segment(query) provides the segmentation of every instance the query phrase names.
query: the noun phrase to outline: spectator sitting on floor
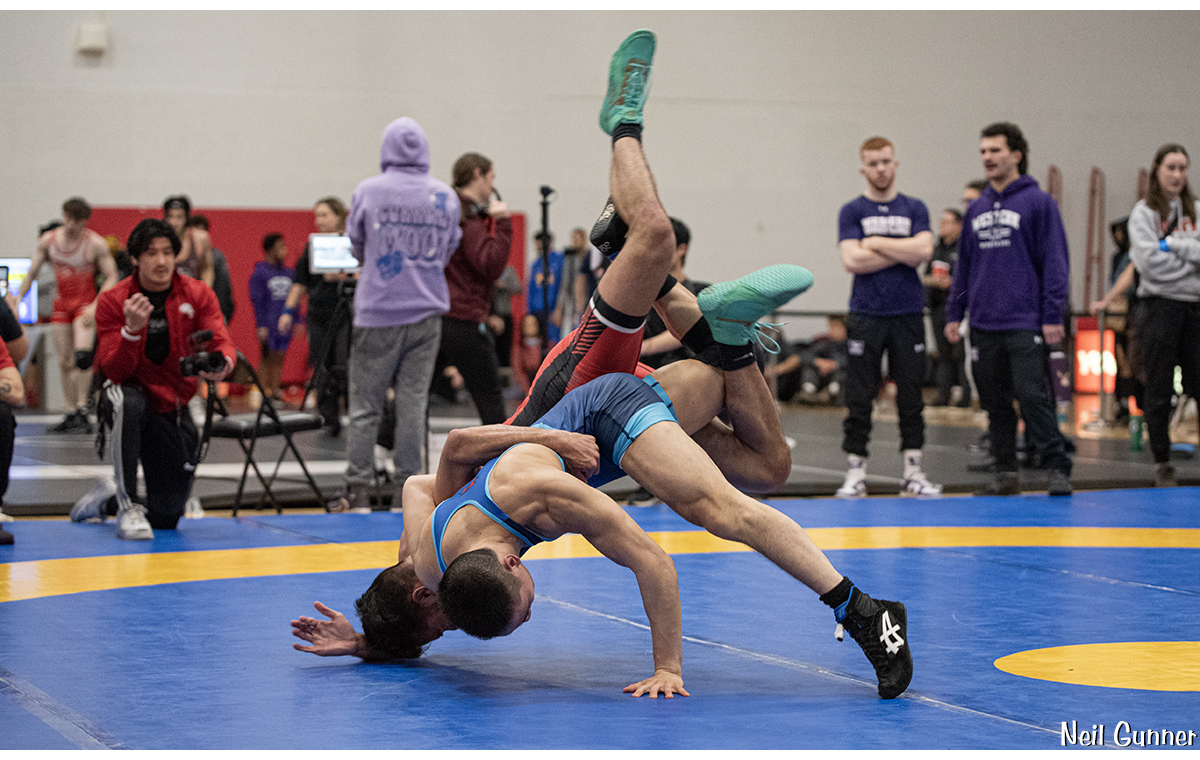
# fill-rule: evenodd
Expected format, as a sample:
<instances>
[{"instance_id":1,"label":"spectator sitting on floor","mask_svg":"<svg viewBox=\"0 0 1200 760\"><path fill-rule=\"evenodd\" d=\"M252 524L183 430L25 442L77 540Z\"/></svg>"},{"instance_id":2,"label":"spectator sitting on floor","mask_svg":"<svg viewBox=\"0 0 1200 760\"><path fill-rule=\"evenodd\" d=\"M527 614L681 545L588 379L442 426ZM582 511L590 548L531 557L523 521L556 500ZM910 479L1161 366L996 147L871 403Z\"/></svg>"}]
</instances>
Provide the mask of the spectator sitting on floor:
<instances>
[{"instance_id":1,"label":"spectator sitting on floor","mask_svg":"<svg viewBox=\"0 0 1200 760\"><path fill-rule=\"evenodd\" d=\"M766 368L763 373L769 378L776 378L777 396L782 401L789 401L799 393L798 400L807 403L817 403L821 391L825 391L831 404L841 406L847 360L846 326L844 317L832 314L828 319L829 333L815 337L809 344L797 343L786 349L786 355L777 363Z\"/></svg>"}]
</instances>

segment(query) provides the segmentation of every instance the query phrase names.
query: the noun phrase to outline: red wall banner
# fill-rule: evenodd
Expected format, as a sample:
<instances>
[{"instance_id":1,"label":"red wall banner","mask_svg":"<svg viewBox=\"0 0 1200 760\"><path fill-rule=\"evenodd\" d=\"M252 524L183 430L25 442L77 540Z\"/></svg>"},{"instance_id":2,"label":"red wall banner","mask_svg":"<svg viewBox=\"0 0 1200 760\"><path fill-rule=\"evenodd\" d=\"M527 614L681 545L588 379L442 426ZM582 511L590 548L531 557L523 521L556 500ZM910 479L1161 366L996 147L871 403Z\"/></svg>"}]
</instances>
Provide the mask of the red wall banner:
<instances>
[{"instance_id":1,"label":"red wall banner","mask_svg":"<svg viewBox=\"0 0 1200 760\"><path fill-rule=\"evenodd\" d=\"M228 327L235 346L257 367L260 359L253 309L250 303L248 283L255 263L263 259L262 240L266 234L282 233L288 249L286 264L293 267L307 243L309 234L316 231L311 209L247 209L196 207L191 213L208 217L213 245L224 253L228 262L236 308ZM94 207L88 227L101 235L115 235L124 246L132 229L144 218L162 218L161 207ZM308 350L306 330L298 326L288 351L283 370L283 383L288 384L304 384L308 376L306 361ZM510 262L525 282L525 219L523 214L513 214L514 235ZM513 298L514 323L518 326L524 311L524 295Z\"/></svg>"}]
</instances>

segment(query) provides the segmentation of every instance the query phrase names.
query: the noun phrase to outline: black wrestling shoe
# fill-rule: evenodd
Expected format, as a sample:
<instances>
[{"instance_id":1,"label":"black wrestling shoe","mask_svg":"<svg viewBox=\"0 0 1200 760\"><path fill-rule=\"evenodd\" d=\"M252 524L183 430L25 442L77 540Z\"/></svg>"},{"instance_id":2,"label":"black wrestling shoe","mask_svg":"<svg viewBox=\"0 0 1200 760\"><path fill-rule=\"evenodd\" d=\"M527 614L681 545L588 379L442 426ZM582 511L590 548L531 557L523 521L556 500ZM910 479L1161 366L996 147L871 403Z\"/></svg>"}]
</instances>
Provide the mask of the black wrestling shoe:
<instances>
[{"instance_id":1,"label":"black wrestling shoe","mask_svg":"<svg viewBox=\"0 0 1200 760\"><path fill-rule=\"evenodd\" d=\"M600 216L595 223L590 234L590 242L604 255L610 260L614 259L623 246L629 229L624 220L620 217L610 195Z\"/></svg>"},{"instance_id":2,"label":"black wrestling shoe","mask_svg":"<svg viewBox=\"0 0 1200 760\"><path fill-rule=\"evenodd\" d=\"M905 605L899 602L883 600L876 600L854 587L845 615L839 623L835 636L841 641L843 629L849 631L875 669L878 681L878 695L884 699L892 699L903 693L910 684L913 672L912 656L907 638Z\"/></svg>"}]
</instances>

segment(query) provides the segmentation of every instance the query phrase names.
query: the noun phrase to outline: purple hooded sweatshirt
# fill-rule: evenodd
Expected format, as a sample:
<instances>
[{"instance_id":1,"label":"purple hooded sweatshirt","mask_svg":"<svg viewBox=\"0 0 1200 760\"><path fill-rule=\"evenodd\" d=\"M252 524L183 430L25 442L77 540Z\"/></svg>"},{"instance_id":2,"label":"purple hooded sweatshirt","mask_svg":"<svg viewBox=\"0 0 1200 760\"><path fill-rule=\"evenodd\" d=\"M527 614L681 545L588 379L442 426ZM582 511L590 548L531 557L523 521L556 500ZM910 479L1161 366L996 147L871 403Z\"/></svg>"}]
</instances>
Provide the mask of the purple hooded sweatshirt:
<instances>
[{"instance_id":1,"label":"purple hooded sweatshirt","mask_svg":"<svg viewBox=\"0 0 1200 760\"><path fill-rule=\"evenodd\" d=\"M1022 175L998 194L989 184L967 211L959 244L959 256L946 308L946 322L961 322L965 311L969 311L972 327L994 331L1027 330L1040 332L1043 324L1061 324L1069 288L1069 257L1066 237L1058 207L1050 195L1041 191L1033 177Z\"/></svg>"},{"instance_id":2,"label":"purple hooded sweatshirt","mask_svg":"<svg viewBox=\"0 0 1200 760\"><path fill-rule=\"evenodd\" d=\"M451 187L429 175L429 147L424 131L416 121L405 116L392 122L384 129L381 153L381 174L362 181L354 192L346 227L355 255L363 264L355 295L355 325L359 327L387 327L411 324L449 310L449 293L443 270L461 238L459 199Z\"/></svg>"}]
</instances>

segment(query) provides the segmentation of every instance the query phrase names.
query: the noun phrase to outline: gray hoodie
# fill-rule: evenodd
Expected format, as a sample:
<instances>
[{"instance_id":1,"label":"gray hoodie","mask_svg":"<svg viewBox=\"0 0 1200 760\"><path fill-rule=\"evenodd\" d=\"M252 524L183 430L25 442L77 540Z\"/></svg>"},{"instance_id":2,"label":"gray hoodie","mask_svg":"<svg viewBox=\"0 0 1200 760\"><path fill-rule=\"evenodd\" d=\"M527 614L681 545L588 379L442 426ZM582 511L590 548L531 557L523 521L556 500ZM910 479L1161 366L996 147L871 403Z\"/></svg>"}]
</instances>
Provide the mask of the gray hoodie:
<instances>
[{"instance_id":1,"label":"gray hoodie","mask_svg":"<svg viewBox=\"0 0 1200 760\"><path fill-rule=\"evenodd\" d=\"M360 183L354 193L346 226L356 256L363 264L355 295L355 325L362 327L386 327L411 324L449 310L449 293L443 270L460 241L460 202L451 187L429 175L429 144L419 123L404 116L385 127L381 151L381 173Z\"/></svg>"},{"instance_id":2,"label":"gray hoodie","mask_svg":"<svg viewBox=\"0 0 1200 760\"><path fill-rule=\"evenodd\" d=\"M1161 251L1159 243L1165 228L1159 214L1142 201L1138 201L1130 215L1128 224L1131 258L1140 277L1137 296L1158 296L1186 302L1200 302L1200 241L1195 221L1200 217L1200 201L1196 205L1190 218L1184 217L1165 241L1169 250ZM1172 204L1170 217L1167 223L1180 216L1182 209L1181 201L1177 198Z\"/></svg>"}]
</instances>

